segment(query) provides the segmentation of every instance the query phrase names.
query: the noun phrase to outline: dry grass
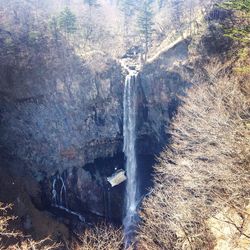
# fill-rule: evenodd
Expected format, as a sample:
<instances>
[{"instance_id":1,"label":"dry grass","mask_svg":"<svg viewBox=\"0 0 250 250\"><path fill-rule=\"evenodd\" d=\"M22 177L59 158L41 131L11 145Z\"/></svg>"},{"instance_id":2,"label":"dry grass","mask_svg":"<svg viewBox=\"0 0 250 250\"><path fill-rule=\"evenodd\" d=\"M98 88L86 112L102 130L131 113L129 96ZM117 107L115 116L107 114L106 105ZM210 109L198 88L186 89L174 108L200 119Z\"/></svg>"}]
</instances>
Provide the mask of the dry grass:
<instances>
[{"instance_id":1,"label":"dry grass","mask_svg":"<svg viewBox=\"0 0 250 250\"><path fill-rule=\"evenodd\" d=\"M183 105L179 110L171 128L172 138L171 146L162 153L159 159L159 163L156 167L155 186L151 196L144 201L142 213L142 223L140 227L138 238L140 249L156 250L171 249L188 249L197 250L214 248L214 238L207 224L207 220L215 215L226 207L235 210L241 217L248 216L245 209L249 202L250 194L250 119L249 105L250 101L249 92L245 91L249 83L242 84L238 79L218 78L212 69L221 67L208 67L208 82L203 83L191 89L188 94L183 100ZM243 227L240 234L244 234Z\"/></svg>"}]
</instances>

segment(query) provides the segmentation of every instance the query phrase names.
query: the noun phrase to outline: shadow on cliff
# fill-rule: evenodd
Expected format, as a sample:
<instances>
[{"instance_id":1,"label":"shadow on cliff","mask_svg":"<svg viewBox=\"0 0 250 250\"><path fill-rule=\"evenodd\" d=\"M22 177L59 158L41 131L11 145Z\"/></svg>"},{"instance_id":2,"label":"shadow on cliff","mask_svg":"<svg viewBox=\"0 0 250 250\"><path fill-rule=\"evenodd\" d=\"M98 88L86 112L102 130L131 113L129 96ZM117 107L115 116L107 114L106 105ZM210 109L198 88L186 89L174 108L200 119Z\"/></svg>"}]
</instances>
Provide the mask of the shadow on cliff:
<instances>
[{"instance_id":1,"label":"shadow on cliff","mask_svg":"<svg viewBox=\"0 0 250 250\"><path fill-rule=\"evenodd\" d=\"M45 212L48 217L53 216L44 210L48 209L41 199L44 195L49 199L52 189L52 177L57 173L62 173L67 169L77 174L80 183L88 182L88 196L78 197L76 196L86 191L86 186L81 186L76 190L72 189L75 196L85 205L87 210L96 212L94 206L103 201L102 193L98 191L103 187L85 171L81 168L98 158L113 157L116 153L121 151L122 143L122 84L123 80L120 65L105 55L98 53L93 54L88 60L84 60L76 54L73 48L61 36L59 40L54 40L46 34L31 41L29 35L24 33L13 34L0 29L0 126L0 139L1 157L5 162L0 164L1 171L7 176L0 193L1 201L14 203L16 212L28 217L30 233L39 237L39 229L34 223L40 215L42 220ZM7 184L12 179L23 180L15 182L15 196L8 194ZM89 197L96 197L97 191L101 197L99 201L84 201ZM35 183L37 192L32 195L29 194L34 186L30 184ZM45 195L43 184L45 180L48 184ZM74 187L75 183L69 182L69 188ZM26 220L22 220L21 225L25 227Z\"/></svg>"}]
</instances>

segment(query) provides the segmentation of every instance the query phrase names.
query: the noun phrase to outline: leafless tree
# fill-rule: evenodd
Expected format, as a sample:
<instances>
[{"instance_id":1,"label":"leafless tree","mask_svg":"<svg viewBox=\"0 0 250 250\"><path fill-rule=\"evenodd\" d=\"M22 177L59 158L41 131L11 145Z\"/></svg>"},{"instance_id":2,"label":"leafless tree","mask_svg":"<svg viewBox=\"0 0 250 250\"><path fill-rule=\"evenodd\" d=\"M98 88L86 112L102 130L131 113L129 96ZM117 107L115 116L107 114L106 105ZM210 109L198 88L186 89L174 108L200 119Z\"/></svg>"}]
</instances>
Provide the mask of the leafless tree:
<instances>
[{"instance_id":1,"label":"leafless tree","mask_svg":"<svg viewBox=\"0 0 250 250\"><path fill-rule=\"evenodd\" d=\"M46 250L59 249L57 248L61 245L60 244L54 243L49 239L51 238L46 238L39 241L35 241L29 237L25 236L20 232L14 230L10 230L9 227L9 223L17 218L13 216L9 216L8 213L12 207L11 205L5 205L1 203L0 204L0 249L19 250ZM18 242L16 243L12 243L11 245L7 244L7 247L5 243L4 244L6 238L9 238L13 240L9 242Z\"/></svg>"},{"instance_id":2,"label":"leafless tree","mask_svg":"<svg viewBox=\"0 0 250 250\"><path fill-rule=\"evenodd\" d=\"M250 197L250 140L250 114L249 110L250 94L246 89L248 85L247 81L243 82L236 78L218 77L219 73L223 70L221 66L212 65L207 67L208 81L201 83L189 90L187 96L183 98L183 104L180 108L171 128L172 144L159 156L159 162L156 167L155 186L151 195L143 202L143 209L141 213L142 221L139 231L138 238L140 249L156 250L169 249L213 249L214 239L207 222L209 218L214 217L225 208L233 209L243 218L249 216L245 211ZM241 230L241 235L245 233L244 226ZM227 75L224 71L222 75Z\"/></svg>"},{"instance_id":3,"label":"leafless tree","mask_svg":"<svg viewBox=\"0 0 250 250\"><path fill-rule=\"evenodd\" d=\"M94 227L96 228L87 229L84 233L80 238L81 243L76 247L76 250L97 250L95 249L102 250L116 250L123 249L123 233L121 229L119 228L117 229L110 225L103 224L101 225Z\"/></svg>"}]
</instances>

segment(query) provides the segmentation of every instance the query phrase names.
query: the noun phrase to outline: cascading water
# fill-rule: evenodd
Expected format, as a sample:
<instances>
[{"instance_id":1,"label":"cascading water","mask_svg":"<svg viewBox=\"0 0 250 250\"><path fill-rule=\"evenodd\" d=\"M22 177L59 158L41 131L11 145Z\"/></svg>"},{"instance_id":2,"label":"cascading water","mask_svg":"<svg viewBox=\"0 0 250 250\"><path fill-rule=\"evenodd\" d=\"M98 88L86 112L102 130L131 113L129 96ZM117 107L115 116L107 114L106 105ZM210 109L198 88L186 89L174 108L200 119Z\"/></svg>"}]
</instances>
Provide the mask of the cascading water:
<instances>
[{"instance_id":1,"label":"cascading water","mask_svg":"<svg viewBox=\"0 0 250 250\"><path fill-rule=\"evenodd\" d=\"M125 217L123 222L125 234L125 247L127 248L130 244L134 233L137 215L136 209L138 204L138 196L137 169L136 154L135 150L136 132L136 88L135 84L137 79L137 72L130 70L128 75L126 77L124 89L123 106L124 104L123 129L123 134L124 142L123 149L126 159L126 167L127 179L125 205L126 203Z\"/></svg>"},{"instance_id":2,"label":"cascading water","mask_svg":"<svg viewBox=\"0 0 250 250\"><path fill-rule=\"evenodd\" d=\"M67 207L66 201L67 203L66 194L66 187L63 178L61 176L57 176L53 179L52 190L52 198L53 206L59 207ZM56 187L58 185L60 190L58 193Z\"/></svg>"},{"instance_id":3,"label":"cascading water","mask_svg":"<svg viewBox=\"0 0 250 250\"><path fill-rule=\"evenodd\" d=\"M68 213L72 215L77 216L80 221L85 222L85 218L80 214L69 209L67 203L67 199L66 186L63 177L59 175L56 175L53 180L52 187L52 206L59 209L63 210Z\"/></svg>"}]
</instances>

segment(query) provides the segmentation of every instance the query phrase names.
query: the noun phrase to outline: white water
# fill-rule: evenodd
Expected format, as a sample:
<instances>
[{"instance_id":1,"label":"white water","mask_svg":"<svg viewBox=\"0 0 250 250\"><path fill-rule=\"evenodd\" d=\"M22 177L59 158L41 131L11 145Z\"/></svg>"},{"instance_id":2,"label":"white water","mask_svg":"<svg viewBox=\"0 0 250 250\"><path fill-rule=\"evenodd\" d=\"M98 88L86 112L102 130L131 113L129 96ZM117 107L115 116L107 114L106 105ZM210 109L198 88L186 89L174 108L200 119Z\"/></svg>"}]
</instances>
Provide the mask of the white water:
<instances>
[{"instance_id":1,"label":"white water","mask_svg":"<svg viewBox=\"0 0 250 250\"><path fill-rule=\"evenodd\" d=\"M67 201L66 186L64 182L64 179L59 175L60 176L56 176L53 180L52 189L52 206L65 211L66 212L75 216L77 216L80 221L85 222L85 218L80 214L69 209L67 205ZM59 192L57 190L58 188Z\"/></svg>"},{"instance_id":2,"label":"white water","mask_svg":"<svg viewBox=\"0 0 250 250\"><path fill-rule=\"evenodd\" d=\"M125 83L124 90L123 103L124 107L123 120L123 134L124 142L123 149L126 159L126 166L127 180L125 200L126 208L125 213L125 217L123 222L125 234L125 247L128 247L133 236L135 228L135 221L137 216L136 210L138 202L138 196L137 173L137 167L135 147L135 143L136 137L135 133L136 127L136 89L135 85L137 76L137 71L130 71L126 78Z\"/></svg>"}]
</instances>

